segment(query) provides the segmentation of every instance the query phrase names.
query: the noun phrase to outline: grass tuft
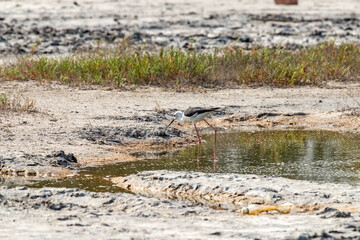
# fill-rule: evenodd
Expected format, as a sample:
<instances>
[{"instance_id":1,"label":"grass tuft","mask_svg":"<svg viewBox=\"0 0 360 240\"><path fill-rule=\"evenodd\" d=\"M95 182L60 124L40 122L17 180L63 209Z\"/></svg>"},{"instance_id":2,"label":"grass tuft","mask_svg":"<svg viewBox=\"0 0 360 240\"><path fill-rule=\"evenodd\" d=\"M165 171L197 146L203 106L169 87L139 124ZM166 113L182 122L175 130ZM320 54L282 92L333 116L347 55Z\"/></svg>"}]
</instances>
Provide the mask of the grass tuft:
<instances>
[{"instance_id":1,"label":"grass tuft","mask_svg":"<svg viewBox=\"0 0 360 240\"><path fill-rule=\"evenodd\" d=\"M319 85L330 80L360 80L360 45L355 43L344 43L338 46L333 42L326 42L302 50L294 51L286 50L280 47L274 48L259 48L255 47L250 51L230 46L210 52L197 52L171 48L152 52L135 49L125 42L113 49L109 50L99 48L88 53L79 53L59 58L28 56L22 57L16 63L0 66L0 80L23 80L56 81L69 84L93 84L105 86L119 87L129 85L146 85L161 86L173 88L181 88L187 86L225 87L242 85L259 86L267 85L274 86Z\"/></svg>"},{"instance_id":2,"label":"grass tuft","mask_svg":"<svg viewBox=\"0 0 360 240\"><path fill-rule=\"evenodd\" d=\"M35 106L35 102L29 99L24 97L19 94L12 98L10 98L4 93L0 93L0 115L7 112L36 112Z\"/></svg>"}]
</instances>

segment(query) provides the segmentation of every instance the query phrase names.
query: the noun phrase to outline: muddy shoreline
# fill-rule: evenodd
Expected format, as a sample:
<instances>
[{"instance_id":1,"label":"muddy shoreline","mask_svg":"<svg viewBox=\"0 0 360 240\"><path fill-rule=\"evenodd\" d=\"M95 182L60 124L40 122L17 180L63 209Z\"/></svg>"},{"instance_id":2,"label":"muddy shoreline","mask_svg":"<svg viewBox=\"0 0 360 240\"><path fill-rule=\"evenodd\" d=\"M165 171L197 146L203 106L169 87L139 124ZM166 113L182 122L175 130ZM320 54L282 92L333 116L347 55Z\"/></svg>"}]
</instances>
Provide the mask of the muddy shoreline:
<instances>
[{"instance_id":1,"label":"muddy shoreline","mask_svg":"<svg viewBox=\"0 0 360 240\"><path fill-rule=\"evenodd\" d=\"M117 193L95 193L77 189L65 189L13 187L14 183L18 185L28 184L28 180L62 177L71 174L81 167L137 159L130 153L172 149L196 143L196 137L191 124L176 124L164 134L163 130L170 120L174 110L183 110L183 106L218 106L222 108L208 120L221 131L250 130L260 131L264 130L313 129L360 133L359 115L360 85L330 84L323 88L305 87L286 89L258 88L245 88L176 93L157 88L139 88L132 91L111 90L98 87L90 89L54 84L43 84L29 82L1 82L1 91L12 97L17 92L35 101L36 113L7 113L0 118L1 137L0 160L2 168L2 187L0 195L1 236L14 238L26 235L30 239L43 238L47 239L70 237L81 231L88 240L99 237L177 239L180 234L182 239L225 239L246 238L287 239L356 238L360 236L360 220L357 187L342 184L316 184L304 181L296 181L273 177L264 178L242 175L240 183L242 187L233 187L246 194L234 201L243 206L250 204L278 206L285 202L298 206L301 202L307 204L288 214L280 214L276 212L262 213L257 216L245 216L225 202L220 203L216 200L225 196L218 190L229 187L229 182L221 180L237 177L231 174L206 174L207 182L195 182L196 177L202 174L188 172L179 186L202 189L203 196L174 199L171 195L151 194L145 189L127 187L142 179L156 189L158 185L152 180L161 179L150 174L162 174L168 181L163 184L178 189L175 178L183 173L174 172L142 173L130 176L123 187L137 194ZM35 171L37 176L14 176L23 171ZM204 124L199 124L201 134L209 131ZM42 219L34 227L30 227L34 219ZM295 190L300 185L307 189ZM211 199L204 202L197 199ZM140 182L139 187L147 186Z\"/></svg>"},{"instance_id":2,"label":"muddy shoreline","mask_svg":"<svg viewBox=\"0 0 360 240\"><path fill-rule=\"evenodd\" d=\"M80 236L85 239L319 239L360 239L359 187L346 184L317 183L266 176L161 171L142 173L112 180L132 193L99 193L67 188L47 188L35 189L23 186L34 180L62 178L74 174L82 167L125 161L136 161L135 152L167 151L197 143L192 124L175 124L165 131L174 111L183 110L190 106L221 107L209 120L219 131L306 130L323 130L360 133L360 83L329 82L320 87L297 87L284 89L264 87L256 88L240 87L236 89L196 89L190 92L177 92L151 87L139 87L125 90L88 86L68 86L55 83L41 83L33 81L13 82L1 81L0 92L11 98L27 99L34 102L35 112L8 112L0 114L0 238L13 239L60 239ZM50 4L45 0L17 1L0 1L0 62L5 63L25 54L46 54L54 56L66 55L74 51L93 49L100 44L111 46L130 36L135 47L156 48L174 46L186 49L207 50L232 45L248 49L254 46L273 46L280 43L287 49L298 49L330 39L337 42L360 41L360 6L358 1L320 1L300 0L298 6L275 6L272 1L205 1L199 0L172 2L160 0L150 4L146 1L60 1ZM271 211L252 216L242 214L240 210L250 204L276 206L289 203L295 207L287 214ZM199 124L201 134L208 133L207 125Z\"/></svg>"},{"instance_id":3,"label":"muddy shoreline","mask_svg":"<svg viewBox=\"0 0 360 240\"><path fill-rule=\"evenodd\" d=\"M251 130L285 130L290 129L343 131L360 132L359 107L360 84L338 84L335 88L330 85L322 88L312 87L301 87L289 89L255 88L245 88L176 93L158 88L141 88L131 91L112 90L96 87L85 89L57 84L41 84L31 81L26 82L1 82L1 91L10 97L21 93L22 97L34 100L36 111L29 113L8 112L1 116L0 123L2 144L0 151L1 175L18 176L64 176L81 167L109 162L136 160L131 153L145 151L169 150L196 143L196 137L191 124L176 124L165 131L166 125L171 121L173 112L177 110L183 110L189 106L216 106L221 108L209 119L220 131ZM210 130L201 123L199 125L202 132L206 133Z\"/></svg>"}]
</instances>

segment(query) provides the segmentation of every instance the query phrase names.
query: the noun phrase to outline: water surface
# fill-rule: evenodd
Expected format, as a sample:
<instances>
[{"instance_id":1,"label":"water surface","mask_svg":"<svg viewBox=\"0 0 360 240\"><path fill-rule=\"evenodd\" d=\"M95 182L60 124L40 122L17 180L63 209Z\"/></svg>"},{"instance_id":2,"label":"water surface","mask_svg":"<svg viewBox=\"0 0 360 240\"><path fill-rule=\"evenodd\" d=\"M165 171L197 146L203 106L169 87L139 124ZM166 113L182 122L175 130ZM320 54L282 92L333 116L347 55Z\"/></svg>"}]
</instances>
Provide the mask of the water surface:
<instances>
[{"instance_id":1,"label":"water surface","mask_svg":"<svg viewBox=\"0 0 360 240\"><path fill-rule=\"evenodd\" d=\"M96 167L89 167L82 169L79 175L56 181L47 181L36 184L36 187L48 186L59 187L76 187L93 191L108 191L113 192L122 191L106 179L113 177L134 174L141 171L152 170L193 171L206 172L252 174L283 177L293 179L298 179L322 182L360 184L360 134L355 134L320 131L261 131L259 132L241 132L219 133L217 140L217 161L215 167L213 156L213 136L209 135L203 138L203 143L200 148L199 161L197 159L198 149L197 145L175 152L152 154L151 160L146 157L142 160L135 162L128 162Z\"/></svg>"}]
</instances>

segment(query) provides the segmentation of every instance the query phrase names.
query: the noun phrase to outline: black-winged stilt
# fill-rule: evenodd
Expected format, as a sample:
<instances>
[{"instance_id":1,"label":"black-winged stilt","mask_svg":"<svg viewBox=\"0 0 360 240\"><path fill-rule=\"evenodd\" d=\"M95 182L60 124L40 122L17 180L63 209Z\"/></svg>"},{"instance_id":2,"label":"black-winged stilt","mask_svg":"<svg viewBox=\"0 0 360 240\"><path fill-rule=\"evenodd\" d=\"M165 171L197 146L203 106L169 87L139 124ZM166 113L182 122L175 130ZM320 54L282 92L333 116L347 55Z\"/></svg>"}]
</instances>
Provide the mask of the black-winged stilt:
<instances>
[{"instance_id":1,"label":"black-winged stilt","mask_svg":"<svg viewBox=\"0 0 360 240\"><path fill-rule=\"evenodd\" d=\"M202 120L203 120L213 129L215 133L214 142L214 159L216 162L216 135L217 131L209 122L204 119L206 117L212 112L220 108L209 108L193 107L189 107L185 112L177 111L174 114L175 117L166 128L167 128L177 119L183 122L192 122L194 125L197 135L199 144L201 144L201 139L198 132L197 128L196 123Z\"/></svg>"}]
</instances>

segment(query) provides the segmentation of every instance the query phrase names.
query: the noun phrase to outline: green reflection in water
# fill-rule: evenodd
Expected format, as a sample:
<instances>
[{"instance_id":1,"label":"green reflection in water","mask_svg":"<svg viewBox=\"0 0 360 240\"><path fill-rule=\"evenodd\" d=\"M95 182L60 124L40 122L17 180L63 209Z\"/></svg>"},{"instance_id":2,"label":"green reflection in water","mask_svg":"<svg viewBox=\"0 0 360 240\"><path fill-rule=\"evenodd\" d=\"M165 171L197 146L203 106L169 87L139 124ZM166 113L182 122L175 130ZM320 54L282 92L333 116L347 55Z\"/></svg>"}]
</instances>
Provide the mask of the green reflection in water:
<instances>
[{"instance_id":1,"label":"green reflection in water","mask_svg":"<svg viewBox=\"0 0 360 240\"><path fill-rule=\"evenodd\" d=\"M260 132L243 132L219 133L218 136L216 173L229 173L252 174L284 177L294 179L299 179L326 182L360 184L360 135L356 134L316 131L262 131ZM92 191L116 192L122 190L112 185L108 178L127 175L149 170L198 171L210 173L214 172L213 149L213 136L204 137L204 142L201 146L199 162L197 162L198 145L173 153L159 154L155 159L121 163L105 166L84 168L79 175L56 181L46 181L36 184L35 187L49 186L58 187L76 187Z\"/></svg>"}]
</instances>

